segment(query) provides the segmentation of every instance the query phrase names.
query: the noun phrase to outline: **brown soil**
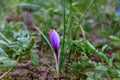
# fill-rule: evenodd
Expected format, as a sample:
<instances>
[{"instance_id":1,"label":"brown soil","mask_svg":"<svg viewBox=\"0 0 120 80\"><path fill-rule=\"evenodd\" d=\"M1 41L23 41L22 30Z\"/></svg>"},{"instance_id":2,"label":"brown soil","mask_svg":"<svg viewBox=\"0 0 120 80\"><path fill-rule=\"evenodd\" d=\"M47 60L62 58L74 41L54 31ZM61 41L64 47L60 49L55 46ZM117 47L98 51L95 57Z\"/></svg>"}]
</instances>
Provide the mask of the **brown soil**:
<instances>
[{"instance_id":1,"label":"brown soil","mask_svg":"<svg viewBox=\"0 0 120 80\"><path fill-rule=\"evenodd\" d=\"M54 59L51 53L49 56L47 53L47 57L45 53L44 55L39 53L39 57L40 57L39 61L39 65L40 66L36 67L33 66L31 61L27 60L23 62L20 62L17 67L12 70L14 71L12 71L6 76L5 77L3 80L58 80L58 79L55 69L55 64ZM66 77L61 76L60 79L61 80L71 80L66 78L64 78ZM0 69L0 75L3 74L4 71L1 71Z\"/></svg>"}]
</instances>

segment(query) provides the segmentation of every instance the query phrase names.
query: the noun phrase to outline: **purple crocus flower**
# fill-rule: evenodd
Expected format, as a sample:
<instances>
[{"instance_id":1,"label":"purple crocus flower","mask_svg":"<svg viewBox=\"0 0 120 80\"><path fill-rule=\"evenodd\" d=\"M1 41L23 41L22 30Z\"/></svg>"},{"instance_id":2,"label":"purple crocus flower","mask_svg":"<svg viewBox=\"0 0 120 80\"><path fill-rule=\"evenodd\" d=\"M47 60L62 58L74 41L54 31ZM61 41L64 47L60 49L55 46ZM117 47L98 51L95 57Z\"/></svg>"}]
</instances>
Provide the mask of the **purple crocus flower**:
<instances>
[{"instance_id":1,"label":"purple crocus flower","mask_svg":"<svg viewBox=\"0 0 120 80\"><path fill-rule=\"evenodd\" d=\"M57 64L59 65L59 56L58 52L60 41L60 37L58 33L53 29L52 28L49 32L50 38L50 42L52 46L52 48L53 48L55 52L55 56Z\"/></svg>"}]
</instances>

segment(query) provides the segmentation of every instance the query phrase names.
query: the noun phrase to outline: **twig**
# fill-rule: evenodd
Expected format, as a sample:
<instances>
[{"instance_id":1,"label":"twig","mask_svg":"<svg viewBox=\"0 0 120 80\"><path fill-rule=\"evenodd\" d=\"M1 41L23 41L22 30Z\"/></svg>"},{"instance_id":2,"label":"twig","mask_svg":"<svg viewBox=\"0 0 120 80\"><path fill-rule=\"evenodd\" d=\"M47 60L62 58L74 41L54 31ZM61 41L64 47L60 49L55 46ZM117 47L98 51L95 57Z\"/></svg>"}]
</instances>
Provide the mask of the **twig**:
<instances>
[{"instance_id":1,"label":"twig","mask_svg":"<svg viewBox=\"0 0 120 80\"><path fill-rule=\"evenodd\" d=\"M7 72L3 73L0 77L1 80L3 78L14 69L12 68L14 67L10 68Z\"/></svg>"}]
</instances>

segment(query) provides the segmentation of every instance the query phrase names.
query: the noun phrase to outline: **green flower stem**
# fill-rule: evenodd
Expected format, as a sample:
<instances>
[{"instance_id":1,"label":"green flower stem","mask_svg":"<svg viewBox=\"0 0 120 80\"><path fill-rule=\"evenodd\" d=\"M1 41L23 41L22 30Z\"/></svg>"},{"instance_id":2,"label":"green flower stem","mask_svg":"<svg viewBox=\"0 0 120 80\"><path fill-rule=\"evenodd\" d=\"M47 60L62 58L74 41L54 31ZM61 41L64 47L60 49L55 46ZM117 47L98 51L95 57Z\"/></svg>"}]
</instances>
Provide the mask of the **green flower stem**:
<instances>
[{"instance_id":1,"label":"green flower stem","mask_svg":"<svg viewBox=\"0 0 120 80\"><path fill-rule=\"evenodd\" d=\"M54 50L51 45L49 41L45 35L40 31L42 30L39 30L39 29L34 23L33 26L40 34L45 40L47 42L51 49L54 54L55 54Z\"/></svg>"},{"instance_id":2,"label":"green flower stem","mask_svg":"<svg viewBox=\"0 0 120 80\"><path fill-rule=\"evenodd\" d=\"M33 24L33 27L38 31L48 44L50 47L52 51L52 52L54 55L55 57L55 52L50 43L46 36L43 34L35 24ZM59 67L60 61L59 64L56 62L56 69L58 76L60 71L59 72ZM59 55L59 57L60 57L60 56ZM55 61L56 61L56 60L55 59Z\"/></svg>"}]
</instances>

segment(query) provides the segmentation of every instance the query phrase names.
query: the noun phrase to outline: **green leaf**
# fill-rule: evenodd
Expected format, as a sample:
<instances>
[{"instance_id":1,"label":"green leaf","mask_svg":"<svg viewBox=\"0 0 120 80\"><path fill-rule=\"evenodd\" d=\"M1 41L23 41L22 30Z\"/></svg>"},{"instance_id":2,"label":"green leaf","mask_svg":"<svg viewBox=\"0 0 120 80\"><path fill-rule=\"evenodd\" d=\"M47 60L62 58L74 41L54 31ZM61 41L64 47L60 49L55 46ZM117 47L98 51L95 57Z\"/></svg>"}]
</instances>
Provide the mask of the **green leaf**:
<instances>
[{"instance_id":1,"label":"green leaf","mask_svg":"<svg viewBox=\"0 0 120 80\"><path fill-rule=\"evenodd\" d=\"M7 68L5 66L1 65L0 66L0 70L6 70Z\"/></svg>"},{"instance_id":2,"label":"green leaf","mask_svg":"<svg viewBox=\"0 0 120 80\"><path fill-rule=\"evenodd\" d=\"M1 56L0 57L0 62L1 62L8 59L7 57Z\"/></svg>"},{"instance_id":3,"label":"green leaf","mask_svg":"<svg viewBox=\"0 0 120 80\"><path fill-rule=\"evenodd\" d=\"M18 63L16 61L12 60L5 60L4 62L3 60L3 65L6 67L13 67L17 66Z\"/></svg>"},{"instance_id":4,"label":"green leaf","mask_svg":"<svg viewBox=\"0 0 120 80\"><path fill-rule=\"evenodd\" d=\"M17 40L18 41L25 45L27 45L29 40L27 39L29 38L23 37L18 37Z\"/></svg>"},{"instance_id":5,"label":"green leaf","mask_svg":"<svg viewBox=\"0 0 120 80\"><path fill-rule=\"evenodd\" d=\"M89 41L85 40L82 42L84 43L84 47L85 47L91 52L94 54L98 54L98 52L95 48Z\"/></svg>"},{"instance_id":6,"label":"green leaf","mask_svg":"<svg viewBox=\"0 0 120 80\"><path fill-rule=\"evenodd\" d=\"M100 64L95 67L96 71L95 78L101 78L102 76L103 75L104 75L107 70L107 69L104 65Z\"/></svg>"},{"instance_id":7,"label":"green leaf","mask_svg":"<svg viewBox=\"0 0 120 80\"><path fill-rule=\"evenodd\" d=\"M39 64L39 55L37 54L31 54L31 59L34 66L37 67Z\"/></svg>"},{"instance_id":8,"label":"green leaf","mask_svg":"<svg viewBox=\"0 0 120 80\"><path fill-rule=\"evenodd\" d=\"M5 51L1 48L0 49L0 56L3 56L8 57L8 56Z\"/></svg>"},{"instance_id":9,"label":"green leaf","mask_svg":"<svg viewBox=\"0 0 120 80\"><path fill-rule=\"evenodd\" d=\"M26 48L27 51L30 51L34 45L35 41L35 38L33 36L30 40L29 44Z\"/></svg>"},{"instance_id":10,"label":"green leaf","mask_svg":"<svg viewBox=\"0 0 120 80\"><path fill-rule=\"evenodd\" d=\"M100 54L98 54L100 58L101 58L107 63L110 65L112 65L107 57L104 53L100 52L98 53Z\"/></svg>"},{"instance_id":11,"label":"green leaf","mask_svg":"<svg viewBox=\"0 0 120 80\"><path fill-rule=\"evenodd\" d=\"M119 62L120 62L120 52L119 51L115 53L114 60L115 60Z\"/></svg>"},{"instance_id":12,"label":"green leaf","mask_svg":"<svg viewBox=\"0 0 120 80\"><path fill-rule=\"evenodd\" d=\"M94 72L86 72L85 74L87 75L89 79L87 80L93 80L94 76Z\"/></svg>"},{"instance_id":13,"label":"green leaf","mask_svg":"<svg viewBox=\"0 0 120 80\"><path fill-rule=\"evenodd\" d=\"M7 45L7 46L11 48L20 49L22 46L23 45L18 42L12 42Z\"/></svg>"},{"instance_id":14,"label":"green leaf","mask_svg":"<svg viewBox=\"0 0 120 80\"><path fill-rule=\"evenodd\" d=\"M17 66L17 62L8 58L9 57L0 56L0 66L10 67L14 67Z\"/></svg>"},{"instance_id":15,"label":"green leaf","mask_svg":"<svg viewBox=\"0 0 120 80\"><path fill-rule=\"evenodd\" d=\"M115 36L110 36L109 39L110 41L120 43L120 38Z\"/></svg>"},{"instance_id":16,"label":"green leaf","mask_svg":"<svg viewBox=\"0 0 120 80\"><path fill-rule=\"evenodd\" d=\"M107 68L103 65L100 63L101 64L97 65L95 69L98 71L103 71L103 72L107 70Z\"/></svg>"},{"instance_id":17,"label":"green leaf","mask_svg":"<svg viewBox=\"0 0 120 80\"><path fill-rule=\"evenodd\" d=\"M36 10L39 6L35 4L27 3L20 3L19 6L21 9L29 9L33 11Z\"/></svg>"},{"instance_id":18,"label":"green leaf","mask_svg":"<svg viewBox=\"0 0 120 80\"><path fill-rule=\"evenodd\" d=\"M103 46L101 50L103 51L101 52L105 52L107 49L109 45L107 44Z\"/></svg>"},{"instance_id":19,"label":"green leaf","mask_svg":"<svg viewBox=\"0 0 120 80\"><path fill-rule=\"evenodd\" d=\"M8 45L7 44L5 41L1 40L0 39L0 44L4 45Z\"/></svg>"},{"instance_id":20,"label":"green leaf","mask_svg":"<svg viewBox=\"0 0 120 80\"><path fill-rule=\"evenodd\" d=\"M1 32L0 34L0 38L1 38L7 42L10 43L10 42Z\"/></svg>"}]
</instances>

